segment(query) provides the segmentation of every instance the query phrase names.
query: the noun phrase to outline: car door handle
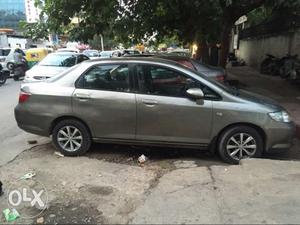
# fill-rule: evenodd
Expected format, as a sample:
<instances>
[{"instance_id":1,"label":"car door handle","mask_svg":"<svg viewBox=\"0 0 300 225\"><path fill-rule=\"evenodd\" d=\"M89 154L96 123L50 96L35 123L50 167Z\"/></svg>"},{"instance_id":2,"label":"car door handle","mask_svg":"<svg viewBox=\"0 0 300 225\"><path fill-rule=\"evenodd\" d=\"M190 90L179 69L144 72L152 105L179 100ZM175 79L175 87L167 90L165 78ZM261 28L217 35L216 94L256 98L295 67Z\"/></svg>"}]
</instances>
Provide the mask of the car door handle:
<instances>
[{"instance_id":1,"label":"car door handle","mask_svg":"<svg viewBox=\"0 0 300 225\"><path fill-rule=\"evenodd\" d=\"M78 93L74 94L74 97L80 100L87 100L91 98L89 94L85 94Z\"/></svg>"},{"instance_id":2,"label":"car door handle","mask_svg":"<svg viewBox=\"0 0 300 225\"><path fill-rule=\"evenodd\" d=\"M158 104L158 102L154 100L150 100L146 99L141 101L143 102L142 103L149 106L153 106Z\"/></svg>"}]
</instances>

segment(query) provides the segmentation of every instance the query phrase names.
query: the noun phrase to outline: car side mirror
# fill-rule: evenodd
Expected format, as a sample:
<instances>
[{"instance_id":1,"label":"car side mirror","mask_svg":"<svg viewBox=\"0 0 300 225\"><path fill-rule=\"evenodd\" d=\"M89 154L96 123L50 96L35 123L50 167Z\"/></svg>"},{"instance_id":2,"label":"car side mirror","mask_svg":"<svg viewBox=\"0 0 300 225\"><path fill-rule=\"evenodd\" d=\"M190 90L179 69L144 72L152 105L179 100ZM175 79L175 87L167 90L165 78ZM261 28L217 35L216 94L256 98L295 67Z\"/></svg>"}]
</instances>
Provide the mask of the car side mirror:
<instances>
[{"instance_id":1,"label":"car side mirror","mask_svg":"<svg viewBox=\"0 0 300 225\"><path fill-rule=\"evenodd\" d=\"M188 96L194 99L202 99L204 98L204 94L202 90L199 88L191 88L186 91L186 92Z\"/></svg>"}]
</instances>

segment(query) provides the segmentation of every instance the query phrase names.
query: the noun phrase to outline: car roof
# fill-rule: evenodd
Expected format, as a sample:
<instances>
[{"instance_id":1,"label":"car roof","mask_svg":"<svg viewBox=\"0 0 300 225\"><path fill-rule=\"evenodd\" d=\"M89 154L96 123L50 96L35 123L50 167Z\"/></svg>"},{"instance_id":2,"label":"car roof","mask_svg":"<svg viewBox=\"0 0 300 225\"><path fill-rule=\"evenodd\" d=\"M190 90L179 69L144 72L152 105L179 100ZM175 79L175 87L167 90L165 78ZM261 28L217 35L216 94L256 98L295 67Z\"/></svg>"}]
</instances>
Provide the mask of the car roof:
<instances>
[{"instance_id":1,"label":"car roof","mask_svg":"<svg viewBox=\"0 0 300 225\"><path fill-rule=\"evenodd\" d=\"M165 58L178 61L181 60L191 60L191 58L186 56L181 56L169 54L163 54L161 55L157 55L157 57Z\"/></svg>"},{"instance_id":2,"label":"car roof","mask_svg":"<svg viewBox=\"0 0 300 225\"><path fill-rule=\"evenodd\" d=\"M160 63L169 64L175 66L181 66L179 67L183 66L175 61L163 58L153 57L116 57L114 58L108 58L110 59L103 58L91 59L83 62L83 63L87 63L104 62L145 62L152 63L150 62L156 63Z\"/></svg>"}]
</instances>

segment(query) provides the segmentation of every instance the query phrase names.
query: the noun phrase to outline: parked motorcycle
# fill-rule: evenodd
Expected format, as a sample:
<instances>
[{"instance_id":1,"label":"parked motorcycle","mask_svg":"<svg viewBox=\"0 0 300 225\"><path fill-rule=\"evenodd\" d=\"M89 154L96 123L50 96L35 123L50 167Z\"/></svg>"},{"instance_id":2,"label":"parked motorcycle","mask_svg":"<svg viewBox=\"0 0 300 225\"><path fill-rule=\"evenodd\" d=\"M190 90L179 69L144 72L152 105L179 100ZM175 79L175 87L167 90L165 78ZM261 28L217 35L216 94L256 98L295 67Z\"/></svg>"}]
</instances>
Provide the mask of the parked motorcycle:
<instances>
[{"instance_id":1,"label":"parked motorcycle","mask_svg":"<svg viewBox=\"0 0 300 225\"><path fill-rule=\"evenodd\" d=\"M9 75L9 71L7 71L3 70L3 68L0 64L0 86L4 85L6 82L7 78Z\"/></svg>"},{"instance_id":2,"label":"parked motorcycle","mask_svg":"<svg viewBox=\"0 0 300 225\"><path fill-rule=\"evenodd\" d=\"M297 73L299 70L299 66L298 55L287 55L284 59L281 67L280 68L280 77L288 79L293 80L297 79Z\"/></svg>"},{"instance_id":3,"label":"parked motorcycle","mask_svg":"<svg viewBox=\"0 0 300 225\"><path fill-rule=\"evenodd\" d=\"M278 66L280 63L280 61L281 59L274 56L270 54L266 54L266 57L262 62L260 66L260 73L265 74L272 75L276 75L278 70Z\"/></svg>"}]
</instances>

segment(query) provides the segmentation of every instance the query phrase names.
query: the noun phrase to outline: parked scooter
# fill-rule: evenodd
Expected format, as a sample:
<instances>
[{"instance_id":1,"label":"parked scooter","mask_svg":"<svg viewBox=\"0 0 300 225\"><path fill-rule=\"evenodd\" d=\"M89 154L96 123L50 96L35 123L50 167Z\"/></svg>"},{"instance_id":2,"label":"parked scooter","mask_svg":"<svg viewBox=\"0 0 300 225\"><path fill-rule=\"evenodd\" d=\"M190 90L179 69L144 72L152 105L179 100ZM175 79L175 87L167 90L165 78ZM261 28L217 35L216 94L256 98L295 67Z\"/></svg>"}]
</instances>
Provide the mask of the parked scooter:
<instances>
[{"instance_id":1,"label":"parked scooter","mask_svg":"<svg viewBox=\"0 0 300 225\"><path fill-rule=\"evenodd\" d=\"M266 57L262 62L260 66L260 71L262 74L275 75L277 75L276 74L278 70L278 66L280 63L280 59L270 54L266 54Z\"/></svg>"},{"instance_id":2,"label":"parked scooter","mask_svg":"<svg viewBox=\"0 0 300 225\"><path fill-rule=\"evenodd\" d=\"M27 61L23 56L22 61L22 63L16 64L15 63L12 69L13 77L13 79L16 81L18 81L20 78L25 77L25 73L28 69L28 65Z\"/></svg>"},{"instance_id":3,"label":"parked scooter","mask_svg":"<svg viewBox=\"0 0 300 225\"><path fill-rule=\"evenodd\" d=\"M7 71L3 70L3 68L0 63L0 86L4 85L6 82L7 78L9 75L9 71Z\"/></svg>"}]
</instances>

